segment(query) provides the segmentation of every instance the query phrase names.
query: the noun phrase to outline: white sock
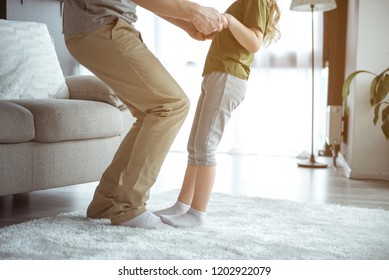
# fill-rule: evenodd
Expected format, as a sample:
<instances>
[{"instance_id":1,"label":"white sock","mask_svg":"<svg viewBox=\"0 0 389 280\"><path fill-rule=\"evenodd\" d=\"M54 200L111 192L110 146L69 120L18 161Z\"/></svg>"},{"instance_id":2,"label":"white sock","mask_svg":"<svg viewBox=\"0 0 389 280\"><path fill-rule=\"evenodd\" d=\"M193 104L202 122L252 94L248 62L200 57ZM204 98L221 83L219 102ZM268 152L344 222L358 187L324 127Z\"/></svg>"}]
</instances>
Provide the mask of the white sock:
<instances>
[{"instance_id":1,"label":"white sock","mask_svg":"<svg viewBox=\"0 0 389 280\"><path fill-rule=\"evenodd\" d=\"M176 201L176 203L172 206L168 208L163 209L155 212L153 212L153 214L159 217L163 215L178 215L186 213L189 209L190 207L191 206L186 204L179 202L181 201Z\"/></svg>"},{"instance_id":2,"label":"white sock","mask_svg":"<svg viewBox=\"0 0 389 280\"><path fill-rule=\"evenodd\" d=\"M151 229L157 229L170 228L172 227L166 224L158 217L149 211L145 211L145 212L119 225L124 226L140 228Z\"/></svg>"},{"instance_id":3,"label":"white sock","mask_svg":"<svg viewBox=\"0 0 389 280\"><path fill-rule=\"evenodd\" d=\"M177 227L190 227L199 226L205 223L206 213L190 208L185 214L170 216L166 216L162 215L161 218L164 223Z\"/></svg>"}]
</instances>

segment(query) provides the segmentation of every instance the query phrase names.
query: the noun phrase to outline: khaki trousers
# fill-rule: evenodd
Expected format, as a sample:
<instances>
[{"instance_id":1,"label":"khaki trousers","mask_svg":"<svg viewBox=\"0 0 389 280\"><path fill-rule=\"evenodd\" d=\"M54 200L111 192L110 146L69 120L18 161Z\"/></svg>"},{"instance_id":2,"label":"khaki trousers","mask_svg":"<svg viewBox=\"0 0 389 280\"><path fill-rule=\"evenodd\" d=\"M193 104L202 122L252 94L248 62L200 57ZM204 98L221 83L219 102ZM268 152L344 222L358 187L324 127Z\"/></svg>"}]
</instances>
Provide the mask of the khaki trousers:
<instances>
[{"instance_id":1,"label":"khaki trousers","mask_svg":"<svg viewBox=\"0 0 389 280\"><path fill-rule=\"evenodd\" d=\"M149 51L142 41L140 34L134 27L121 20L89 33L72 36L65 36L66 45L73 57L111 87L124 104L126 104L136 119L134 124L119 147L110 165L103 174L92 201L87 209L87 216L91 218L109 218L113 224L120 224L146 211L145 205L149 197L149 190L155 182L167 153L189 110L189 101L180 87L161 64L157 58Z\"/></svg>"}]
</instances>

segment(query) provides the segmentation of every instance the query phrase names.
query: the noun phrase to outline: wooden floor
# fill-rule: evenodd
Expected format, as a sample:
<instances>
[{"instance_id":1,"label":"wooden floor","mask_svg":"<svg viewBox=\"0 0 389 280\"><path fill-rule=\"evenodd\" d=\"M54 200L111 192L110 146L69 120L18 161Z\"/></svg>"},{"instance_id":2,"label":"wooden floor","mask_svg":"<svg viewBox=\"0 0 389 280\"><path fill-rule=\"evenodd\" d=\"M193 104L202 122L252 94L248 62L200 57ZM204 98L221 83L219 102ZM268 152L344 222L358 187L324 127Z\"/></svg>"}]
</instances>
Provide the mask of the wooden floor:
<instances>
[{"instance_id":1,"label":"wooden floor","mask_svg":"<svg viewBox=\"0 0 389 280\"><path fill-rule=\"evenodd\" d=\"M251 196L258 196L267 198L291 200L301 202L330 203L356 207L389 209L389 182L374 180L352 180L345 177L341 167L335 168L332 164L332 158L320 157L316 160L328 163L330 167L323 169L313 169L297 167L297 158L272 157L249 155L231 155L221 154L217 156L219 162L214 191ZM97 182L34 192L28 194L14 195L0 197L0 227L14 224L33 219L56 215L60 213L73 211L86 208L94 192ZM186 165L186 153L169 153L156 183L151 190L151 198L156 193L180 188ZM172 196L172 203L176 198Z\"/></svg>"}]
</instances>

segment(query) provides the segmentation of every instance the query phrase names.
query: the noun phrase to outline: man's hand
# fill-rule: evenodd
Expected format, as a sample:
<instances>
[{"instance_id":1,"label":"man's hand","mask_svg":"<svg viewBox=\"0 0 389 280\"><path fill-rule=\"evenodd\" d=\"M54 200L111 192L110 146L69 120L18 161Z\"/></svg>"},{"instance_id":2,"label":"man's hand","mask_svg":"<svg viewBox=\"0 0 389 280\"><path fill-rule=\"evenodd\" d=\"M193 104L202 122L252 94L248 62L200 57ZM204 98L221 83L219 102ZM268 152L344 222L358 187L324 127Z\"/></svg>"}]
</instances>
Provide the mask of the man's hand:
<instances>
[{"instance_id":1,"label":"man's hand","mask_svg":"<svg viewBox=\"0 0 389 280\"><path fill-rule=\"evenodd\" d=\"M199 32L203 33L207 35L215 32L219 32L228 27L228 22L225 16L219 13L215 8L205 7L198 5L196 10L193 14L192 20L191 21Z\"/></svg>"},{"instance_id":2,"label":"man's hand","mask_svg":"<svg viewBox=\"0 0 389 280\"><path fill-rule=\"evenodd\" d=\"M212 39L215 32L209 34L205 34L196 29L196 28L193 24L189 23L190 25L190 27L186 29L186 30L190 37L191 37L196 40L200 41L204 41L210 39Z\"/></svg>"}]
</instances>

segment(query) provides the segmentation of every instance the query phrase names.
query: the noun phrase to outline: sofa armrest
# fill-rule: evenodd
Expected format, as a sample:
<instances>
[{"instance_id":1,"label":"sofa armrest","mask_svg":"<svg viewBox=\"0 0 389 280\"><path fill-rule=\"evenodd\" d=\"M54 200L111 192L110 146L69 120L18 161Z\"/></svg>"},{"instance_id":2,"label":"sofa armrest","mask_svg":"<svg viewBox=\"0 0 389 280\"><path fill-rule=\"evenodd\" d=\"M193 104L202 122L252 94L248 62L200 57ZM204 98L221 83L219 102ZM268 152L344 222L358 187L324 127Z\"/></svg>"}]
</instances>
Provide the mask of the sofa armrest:
<instances>
[{"instance_id":1,"label":"sofa armrest","mask_svg":"<svg viewBox=\"0 0 389 280\"><path fill-rule=\"evenodd\" d=\"M66 83L68 87L70 95L70 99L88 100L104 102L112 105L120 109L122 109L126 107L120 100L109 86L95 76L89 75L81 75L79 76L70 76L65 78Z\"/></svg>"}]
</instances>

